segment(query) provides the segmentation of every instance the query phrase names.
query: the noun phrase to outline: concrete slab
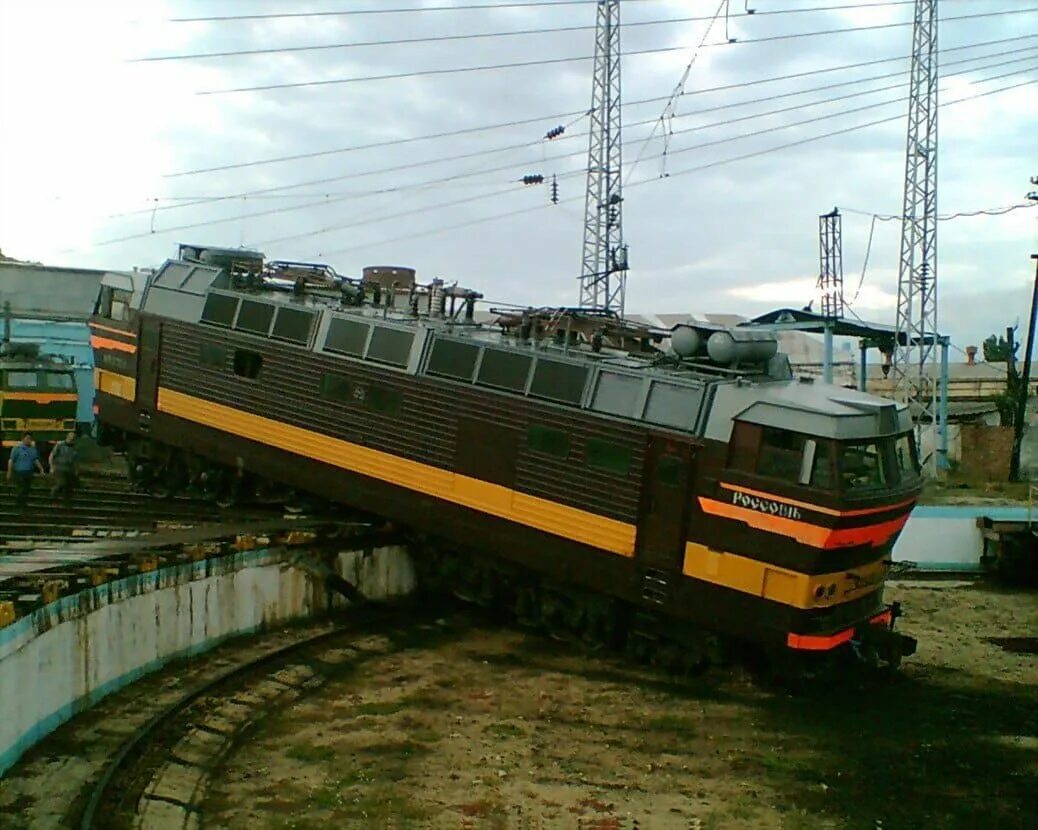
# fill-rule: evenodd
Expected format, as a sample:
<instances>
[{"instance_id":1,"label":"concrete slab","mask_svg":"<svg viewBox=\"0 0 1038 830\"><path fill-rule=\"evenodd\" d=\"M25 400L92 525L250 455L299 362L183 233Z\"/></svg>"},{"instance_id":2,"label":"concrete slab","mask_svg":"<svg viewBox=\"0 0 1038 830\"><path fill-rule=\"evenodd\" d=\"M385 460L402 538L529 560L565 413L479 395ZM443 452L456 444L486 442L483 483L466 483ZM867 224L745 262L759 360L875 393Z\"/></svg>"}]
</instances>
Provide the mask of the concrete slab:
<instances>
[{"instance_id":1,"label":"concrete slab","mask_svg":"<svg viewBox=\"0 0 1038 830\"><path fill-rule=\"evenodd\" d=\"M174 748L172 753L175 759L186 764L201 767L207 766L222 754L231 743L225 735L196 729L188 733Z\"/></svg>"},{"instance_id":2,"label":"concrete slab","mask_svg":"<svg viewBox=\"0 0 1038 830\"><path fill-rule=\"evenodd\" d=\"M145 791L145 798L164 800L175 804L190 805L195 802L204 790L208 775L205 768L170 762L162 767Z\"/></svg>"},{"instance_id":3,"label":"concrete slab","mask_svg":"<svg viewBox=\"0 0 1038 830\"><path fill-rule=\"evenodd\" d=\"M140 830L199 830L201 826L199 815L179 805L164 801L151 799L144 797L141 802L140 809L134 826Z\"/></svg>"}]
</instances>

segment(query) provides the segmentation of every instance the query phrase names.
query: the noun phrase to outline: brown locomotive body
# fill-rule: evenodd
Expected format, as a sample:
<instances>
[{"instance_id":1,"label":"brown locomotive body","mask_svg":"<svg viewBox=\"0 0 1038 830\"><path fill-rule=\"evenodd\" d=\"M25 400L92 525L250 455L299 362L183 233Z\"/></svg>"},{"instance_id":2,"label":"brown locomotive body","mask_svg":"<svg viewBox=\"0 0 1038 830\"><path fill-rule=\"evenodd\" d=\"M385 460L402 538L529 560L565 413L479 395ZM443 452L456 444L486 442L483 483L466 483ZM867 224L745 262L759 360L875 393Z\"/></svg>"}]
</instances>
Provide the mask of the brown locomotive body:
<instances>
[{"instance_id":1,"label":"brown locomotive body","mask_svg":"<svg viewBox=\"0 0 1038 830\"><path fill-rule=\"evenodd\" d=\"M893 632L892 609L883 603L883 587L894 543L918 495L920 482L907 411L893 403L853 391L793 380L774 358L748 368L710 368L705 360L628 353L632 333L615 320L594 320L578 313L518 314L506 331L477 324L471 315L476 295L433 284L427 295L410 282L414 272L375 290L377 305L358 305L358 289L323 277L315 294L294 266L295 291L277 291L259 278L263 260L191 250L160 268L135 301L112 305L112 288L104 289L93 321L98 417L106 431L124 440L134 468L162 487L194 486L217 494L245 477L304 490L436 538L468 556L455 578L466 592L507 590L516 607L545 616L561 607L601 632L641 634L677 651L703 648L702 632L729 635L784 654L829 652L853 643L896 663L915 643ZM462 301L466 316L445 311L448 295Z\"/></svg>"}]
</instances>

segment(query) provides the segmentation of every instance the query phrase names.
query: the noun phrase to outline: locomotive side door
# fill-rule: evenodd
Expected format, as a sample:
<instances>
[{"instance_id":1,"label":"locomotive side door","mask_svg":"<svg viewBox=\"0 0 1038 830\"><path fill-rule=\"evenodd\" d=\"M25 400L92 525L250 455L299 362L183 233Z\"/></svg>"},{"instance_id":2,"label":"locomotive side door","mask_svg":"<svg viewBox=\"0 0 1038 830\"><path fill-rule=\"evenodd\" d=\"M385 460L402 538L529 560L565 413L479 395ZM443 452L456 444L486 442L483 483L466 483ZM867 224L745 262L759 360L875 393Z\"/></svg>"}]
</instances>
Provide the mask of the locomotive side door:
<instances>
[{"instance_id":1,"label":"locomotive side door","mask_svg":"<svg viewBox=\"0 0 1038 830\"><path fill-rule=\"evenodd\" d=\"M646 454L640 519L637 531L636 554L643 570L662 572L664 576L680 571L683 559L688 511L688 497L692 481L693 450L690 442L669 436L649 435Z\"/></svg>"},{"instance_id":2,"label":"locomotive side door","mask_svg":"<svg viewBox=\"0 0 1038 830\"><path fill-rule=\"evenodd\" d=\"M136 395L137 403L140 408L149 412L154 410L157 396L161 326L160 321L152 317L141 317L138 357L138 366L136 384Z\"/></svg>"}]
</instances>

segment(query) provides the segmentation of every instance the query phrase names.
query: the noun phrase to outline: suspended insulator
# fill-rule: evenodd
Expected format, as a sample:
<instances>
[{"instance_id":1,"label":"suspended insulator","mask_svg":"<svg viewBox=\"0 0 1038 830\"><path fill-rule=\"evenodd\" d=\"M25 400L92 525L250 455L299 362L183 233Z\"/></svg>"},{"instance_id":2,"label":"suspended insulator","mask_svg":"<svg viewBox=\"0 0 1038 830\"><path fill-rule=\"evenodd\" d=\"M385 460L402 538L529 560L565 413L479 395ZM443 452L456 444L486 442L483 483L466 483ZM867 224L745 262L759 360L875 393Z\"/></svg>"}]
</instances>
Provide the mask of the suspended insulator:
<instances>
[{"instance_id":1,"label":"suspended insulator","mask_svg":"<svg viewBox=\"0 0 1038 830\"><path fill-rule=\"evenodd\" d=\"M544 182L544 176L541 174L531 174L527 175L524 175L521 180L524 185L541 184Z\"/></svg>"},{"instance_id":2,"label":"suspended insulator","mask_svg":"<svg viewBox=\"0 0 1038 830\"><path fill-rule=\"evenodd\" d=\"M544 137L548 140L552 140L562 135L565 131L566 127L562 125L560 125L547 131Z\"/></svg>"},{"instance_id":3,"label":"suspended insulator","mask_svg":"<svg viewBox=\"0 0 1038 830\"><path fill-rule=\"evenodd\" d=\"M558 204L559 200L559 189L558 185L557 176L553 174L552 178L551 187L551 196L550 196L552 204Z\"/></svg>"}]
</instances>

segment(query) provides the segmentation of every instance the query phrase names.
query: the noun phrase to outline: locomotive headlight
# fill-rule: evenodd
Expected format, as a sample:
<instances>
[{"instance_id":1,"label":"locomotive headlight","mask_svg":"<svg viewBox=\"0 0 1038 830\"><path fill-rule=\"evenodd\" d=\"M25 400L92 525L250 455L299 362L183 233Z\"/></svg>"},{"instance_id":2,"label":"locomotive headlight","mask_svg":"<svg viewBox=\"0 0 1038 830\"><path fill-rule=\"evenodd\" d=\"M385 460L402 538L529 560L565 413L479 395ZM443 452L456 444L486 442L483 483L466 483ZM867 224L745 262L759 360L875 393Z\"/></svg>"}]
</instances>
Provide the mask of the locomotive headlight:
<instances>
[{"instance_id":1,"label":"locomotive headlight","mask_svg":"<svg viewBox=\"0 0 1038 830\"><path fill-rule=\"evenodd\" d=\"M836 583L832 583L828 586L827 593L827 597L832 598L836 593L837 587Z\"/></svg>"},{"instance_id":2,"label":"locomotive headlight","mask_svg":"<svg viewBox=\"0 0 1038 830\"><path fill-rule=\"evenodd\" d=\"M819 585L815 588L814 595L816 600L820 601L824 598L826 591L825 586Z\"/></svg>"}]
</instances>

